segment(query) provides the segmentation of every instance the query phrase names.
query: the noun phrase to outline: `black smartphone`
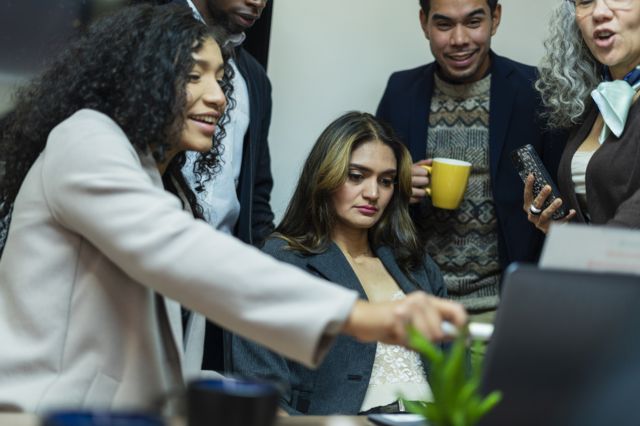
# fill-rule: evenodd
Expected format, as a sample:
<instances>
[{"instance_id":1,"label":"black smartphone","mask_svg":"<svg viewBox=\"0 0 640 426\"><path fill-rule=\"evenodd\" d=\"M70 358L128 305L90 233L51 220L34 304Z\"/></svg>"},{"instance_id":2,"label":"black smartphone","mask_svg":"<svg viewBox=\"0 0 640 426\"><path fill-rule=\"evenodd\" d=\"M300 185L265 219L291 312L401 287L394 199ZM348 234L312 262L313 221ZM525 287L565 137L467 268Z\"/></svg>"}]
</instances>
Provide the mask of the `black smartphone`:
<instances>
[{"instance_id":1,"label":"black smartphone","mask_svg":"<svg viewBox=\"0 0 640 426\"><path fill-rule=\"evenodd\" d=\"M544 202L542 210L546 209L556 198L560 198L560 193L534 148L532 145L528 144L513 151L511 155L513 163L517 171L523 182L526 182L528 174L533 174L534 178L533 189L533 194L535 198L545 186L549 185L552 189L551 193ZM566 216L568 213L563 203L552 215L552 219L557 220Z\"/></svg>"}]
</instances>

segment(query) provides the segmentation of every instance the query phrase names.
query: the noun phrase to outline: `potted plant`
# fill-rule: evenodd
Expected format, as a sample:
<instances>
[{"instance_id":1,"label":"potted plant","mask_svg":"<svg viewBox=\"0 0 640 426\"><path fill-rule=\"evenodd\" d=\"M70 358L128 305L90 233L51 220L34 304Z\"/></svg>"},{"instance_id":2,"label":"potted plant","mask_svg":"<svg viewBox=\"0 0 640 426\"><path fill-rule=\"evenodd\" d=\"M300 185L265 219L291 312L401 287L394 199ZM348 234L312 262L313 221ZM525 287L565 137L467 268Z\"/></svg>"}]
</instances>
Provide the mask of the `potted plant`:
<instances>
[{"instance_id":1,"label":"potted plant","mask_svg":"<svg viewBox=\"0 0 640 426\"><path fill-rule=\"evenodd\" d=\"M432 344L427 339L414 329L409 330L409 345L431 363L429 382L433 396L433 402L415 402L405 401L405 405L410 411L424 416L431 426L473 426L499 402L502 396L500 392L495 391L483 398L479 390L481 375L481 365L473 362L469 370L466 354L468 337L468 329L464 328L457 336L449 351L444 351ZM483 343L475 341L473 345L482 345Z\"/></svg>"}]
</instances>

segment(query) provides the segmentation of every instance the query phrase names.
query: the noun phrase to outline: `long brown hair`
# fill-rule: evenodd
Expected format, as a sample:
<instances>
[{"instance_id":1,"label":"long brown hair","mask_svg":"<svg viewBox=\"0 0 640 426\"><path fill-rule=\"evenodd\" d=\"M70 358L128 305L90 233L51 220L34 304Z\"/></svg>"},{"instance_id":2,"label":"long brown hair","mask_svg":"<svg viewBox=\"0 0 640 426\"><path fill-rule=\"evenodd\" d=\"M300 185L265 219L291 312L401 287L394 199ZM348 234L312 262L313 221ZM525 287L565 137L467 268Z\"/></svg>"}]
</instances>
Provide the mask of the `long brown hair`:
<instances>
[{"instance_id":1,"label":"long brown hair","mask_svg":"<svg viewBox=\"0 0 640 426\"><path fill-rule=\"evenodd\" d=\"M369 241L374 249L382 245L391 247L400 266L406 271L414 269L423 263L425 252L409 214L408 207L412 191L411 184L411 159L408 150L400 143L390 127L369 114L360 112L348 112L335 120L323 131L313 147L303 167L297 186L280 225L276 229L274 235L287 241L291 249L307 254L322 253L331 245L331 233L336 221L336 215L332 201L332 195L346 181L352 152L361 144L373 141L379 141L390 147L394 153L397 164L397 183L392 197L381 218L369 231Z\"/></svg>"}]
</instances>

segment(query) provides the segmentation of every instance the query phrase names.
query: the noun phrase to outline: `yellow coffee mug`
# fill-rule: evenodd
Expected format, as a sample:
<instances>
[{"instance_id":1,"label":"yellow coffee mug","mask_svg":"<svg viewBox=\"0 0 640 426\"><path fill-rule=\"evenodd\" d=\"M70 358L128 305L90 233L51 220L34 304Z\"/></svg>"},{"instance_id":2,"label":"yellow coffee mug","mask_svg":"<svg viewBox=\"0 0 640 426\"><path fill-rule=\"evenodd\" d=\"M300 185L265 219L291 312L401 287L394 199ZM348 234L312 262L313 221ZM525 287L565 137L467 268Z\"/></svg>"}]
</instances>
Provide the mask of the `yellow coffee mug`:
<instances>
[{"instance_id":1,"label":"yellow coffee mug","mask_svg":"<svg viewBox=\"0 0 640 426\"><path fill-rule=\"evenodd\" d=\"M430 184L425 189L426 193L431 197L433 206L440 208L453 210L458 208L464 196L466 189L472 165L468 162L449 158L433 158L432 166L422 165L429 173Z\"/></svg>"}]
</instances>

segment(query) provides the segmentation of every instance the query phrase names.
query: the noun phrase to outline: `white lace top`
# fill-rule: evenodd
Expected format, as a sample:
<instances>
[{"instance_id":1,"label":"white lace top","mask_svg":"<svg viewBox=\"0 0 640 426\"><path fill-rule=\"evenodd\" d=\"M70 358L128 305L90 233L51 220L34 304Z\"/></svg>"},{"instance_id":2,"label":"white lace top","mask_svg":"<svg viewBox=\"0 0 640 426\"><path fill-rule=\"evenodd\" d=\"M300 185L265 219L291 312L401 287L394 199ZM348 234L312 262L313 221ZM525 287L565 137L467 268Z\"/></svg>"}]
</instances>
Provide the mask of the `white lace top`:
<instances>
[{"instance_id":1,"label":"white lace top","mask_svg":"<svg viewBox=\"0 0 640 426\"><path fill-rule=\"evenodd\" d=\"M421 359L417 353L399 346L378 343L368 388L360 411L365 411L374 407L386 405L396 401L401 397L408 400L432 401L431 391L424 372ZM399 300L406 296L401 290L393 295L392 300Z\"/></svg>"}]
</instances>

